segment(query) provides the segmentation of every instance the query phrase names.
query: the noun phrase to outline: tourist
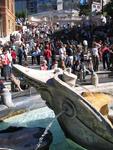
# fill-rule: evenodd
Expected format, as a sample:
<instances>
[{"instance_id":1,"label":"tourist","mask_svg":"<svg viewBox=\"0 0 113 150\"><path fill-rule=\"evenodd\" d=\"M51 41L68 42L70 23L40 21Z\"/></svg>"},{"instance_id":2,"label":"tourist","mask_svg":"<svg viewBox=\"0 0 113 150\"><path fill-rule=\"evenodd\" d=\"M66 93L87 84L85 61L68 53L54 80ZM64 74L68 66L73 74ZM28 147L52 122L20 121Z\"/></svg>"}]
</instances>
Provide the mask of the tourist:
<instances>
[{"instance_id":1,"label":"tourist","mask_svg":"<svg viewBox=\"0 0 113 150\"><path fill-rule=\"evenodd\" d=\"M79 74L80 67L80 63L82 56L82 46L81 45L77 45L76 50L76 52L74 54L74 59L72 68L72 72L77 75Z\"/></svg>"},{"instance_id":2,"label":"tourist","mask_svg":"<svg viewBox=\"0 0 113 150\"><path fill-rule=\"evenodd\" d=\"M88 41L87 40L83 40L83 45L84 53L87 54L88 50Z\"/></svg>"},{"instance_id":3,"label":"tourist","mask_svg":"<svg viewBox=\"0 0 113 150\"><path fill-rule=\"evenodd\" d=\"M2 56L3 72L3 75L6 81L10 79L11 72L10 63L11 63L8 57L8 54L6 50L4 48Z\"/></svg>"},{"instance_id":4,"label":"tourist","mask_svg":"<svg viewBox=\"0 0 113 150\"><path fill-rule=\"evenodd\" d=\"M34 65L36 61L36 51L35 47L32 47L31 53L32 65Z\"/></svg>"},{"instance_id":5,"label":"tourist","mask_svg":"<svg viewBox=\"0 0 113 150\"><path fill-rule=\"evenodd\" d=\"M57 60L55 61L54 62L51 68L53 69L57 69L58 67L58 61Z\"/></svg>"},{"instance_id":6,"label":"tourist","mask_svg":"<svg viewBox=\"0 0 113 150\"><path fill-rule=\"evenodd\" d=\"M59 49L59 58L65 61L66 59L66 45L62 44L61 45Z\"/></svg>"},{"instance_id":7,"label":"tourist","mask_svg":"<svg viewBox=\"0 0 113 150\"><path fill-rule=\"evenodd\" d=\"M36 48L36 56L37 64L40 65L40 61L41 51L38 45Z\"/></svg>"},{"instance_id":8,"label":"tourist","mask_svg":"<svg viewBox=\"0 0 113 150\"><path fill-rule=\"evenodd\" d=\"M92 55L93 67L94 71L98 71L99 63L99 49L101 46L101 45L95 42L93 42L91 50Z\"/></svg>"},{"instance_id":9,"label":"tourist","mask_svg":"<svg viewBox=\"0 0 113 150\"><path fill-rule=\"evenodd\" d=\"M52 68L51 67L51 61L52 53L50 49L49 45L47 45L45 46L44 55L45 59L47 62L48 69Z\"/></svg>"},{"instance_id":10,"label":"tourist","mask_svg":"<svg viewBox=\"0 0 113 150\"><path fill-rule=\"evenodd\" d=\"M47 62L46 60L43 60L41 66L40 65L40 70L47 70L48 69Z\"/></svg>"},{"instance_id":11,"label":"tourist","mask_svg":"<svg viewBox=\"0 0 113 150\"><path fill-rule=\"evenodd\" d=\"M66 66L65 61L66 63L66 45L64 45L63 42L60 46L59 53L59 65L58 66L64 70Z\"/></svg>"},{"instance_id":12,"label":"tourist","mask_svg":"<svg viewBox=\"0 0 113 150\"><path fill-rule=\"evenodd\" d=\"M113 45L111 45L110 50L110 69L113 70Z\"/></svg>"},{"instance_id":13,"label":"tourist","mask_svg":"<svg viewBox=\"0 0 113 150\"><path fill-rule=\"evenodd\" d=\"M102 55L103 69L106 69L106 64L107 66L107 70L109 70L110 66L109 57L110 59L110 51L106 44L104 43L101 49Z\"/></svg>"},{"instance_id":14,"label":"tourist","mask_svg":"<svg viewBox=\"0 0 113 150\"><path fill-rule=\"evenodd\" d=\"M12 59L11 52L11 48L9 48L9 50L7 52L8 59L9 61L10 73L11 75L12 69Z\"/></svg>"},{"instance_id":15,"label":"tourist","mask_svg":"<svg viewBox=\"0 0 113 150\"><path fill-rule=\"evenodd\" d=\"M24 43L22 45L23 52L24 60L27 61L27 50Z\"/></svg>"},{"instance_id":16,"label":"tourist","mask_svg":"<svg viewBox=\"0 0 113 150\"><path fill-rule=\"evenodd\" d=\"M66 56L67 54L66 61L66 67L71 67L73 64L73 52L72 45L67 45L66 50Z\"/></svg>"},{"instance_id":17,"label":"tourist","mask_svg":"<svg viewBox=\"0 0 113 150\"><path fill-rule=\"evenodd\" d=\"M10 77L12 84L12 90L15 91L16 87L18 91L23 91L20 85L20 81L12 72L11 75L11 79ZM17 87L14 86L15 84L16 86Z\"/></svg>"},{"instance_id":18,"label":"tourist","mask_svg":"<svg viewBox=\"0 0 113 150\"><path fill-rule=\"evenodd\" d=\"M22 44L20 45L19 46L19 47L17 51L18 61L19 65L22 65L23 53L23 48Z\"/></svg>"},{"instance_id":19,"label":"tourist","mask_svg":"<svg viewBox=\"0 0 113 150\"><path fill-rule=\"evenodd\" d=\"M16 64L16 60L17 56L16 52L12 47L11 51L12 61L13 64Z\"/></svg>"}]
</instances>

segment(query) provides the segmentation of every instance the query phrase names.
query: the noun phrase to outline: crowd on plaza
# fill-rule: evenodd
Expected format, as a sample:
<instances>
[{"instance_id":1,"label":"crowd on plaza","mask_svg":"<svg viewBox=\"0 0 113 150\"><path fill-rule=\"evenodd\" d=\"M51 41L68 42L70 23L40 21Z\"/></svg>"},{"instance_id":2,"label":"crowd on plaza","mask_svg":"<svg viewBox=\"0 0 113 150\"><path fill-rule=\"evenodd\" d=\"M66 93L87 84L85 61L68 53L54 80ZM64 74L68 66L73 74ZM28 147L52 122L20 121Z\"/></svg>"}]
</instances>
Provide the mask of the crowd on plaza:
<instances>
[{"instance_id":1,"label":"crowd on plaza","mask_svg":"<svg viewBox=\"0 0 113 150\"><path fill-rule=\"evenodd\" d=\"M99 70L100 64L103 64L102 70L113 70L113 40L112 29L111 24L106 22L107 23L97 27L87 23L81 25L75 26L71 29L70 23L62 26L57 23L55 25L41 24L36 26L32 25L25 26L27 28L22 29L17 32L10 35L10 40L4 44L1 41L0 46L0 62L1 74L7 82L11 77L13 64L30 65L28 61L28 56L32 57L31 58L31 65L39 65L41 70L45 70L54 69L58 67L64 69L69 67L73 70L71 71L78 76L79 80L81 72L83 80L87 74L93 74L94 72Z\"/></svg>"}]
</instances>

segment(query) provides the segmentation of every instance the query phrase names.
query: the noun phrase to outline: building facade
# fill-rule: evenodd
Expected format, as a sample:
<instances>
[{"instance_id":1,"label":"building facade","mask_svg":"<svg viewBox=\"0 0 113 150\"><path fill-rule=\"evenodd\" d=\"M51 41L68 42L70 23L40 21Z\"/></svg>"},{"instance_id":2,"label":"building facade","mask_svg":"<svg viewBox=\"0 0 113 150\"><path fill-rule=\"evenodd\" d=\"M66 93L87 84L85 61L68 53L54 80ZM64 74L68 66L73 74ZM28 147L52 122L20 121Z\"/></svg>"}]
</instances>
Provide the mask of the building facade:
<instances>
[{"instance_id":1,"label":"building facade","mask_svg":"<svg viewBox=\"0 0 113 150\"><path fill-rule=\"evenodd\" d=\"M63 10L63 0L57 0L57 9L58 11Z\"/></svg>"},{"instance_id":2,"label":"building facade","mask_svg":"<svg viewBox=\"0 0 113 150\"><path fill-rule=\"evenodd\" d=\"M56 10L59 8L63 7L64 10L75 9L77 8L77 4L81 1L77 0L15 0L16 13L17 12L21 12L25 11L23 12L27 11L27 14L30 15L42 12Z\"/></svg>"},{"instance_id":3,"label":"building facade","mask_svg":"<svg viewBox=\"0 0 113 150\"><path fill-rule=\"evenodd\" d=\"M57 0L37 0L37 12L41 12L48 11L57 10Z\"/></svg>"},{"instance_id":4,"label":"building facade","mask_svg":"<svg viewBox=\"0 0 113 150\"><path fill-rule=\"evenodd\" d=\"M80 0L63 0L63 6L64 10L74 10L75 8L75 11L78 7L79 2L80 4Z\"/></svg>"},{"instance_id":5,"label":"building facade","mask_svg":"<svg viewBox=\"0 0 113 150\"><path fill-rule=\"evenodd\" d=\"M37 0L37 5L38 7L37 8L38 12L45 11L59 10L63 10L61 9L66 10L76 9L77 7L80 2L80 0Z\"/></svg>"},{"instance_id":6,"label":"building facade","mask_svg":"<svg viewBox=\"0 0 113 150\"><path fill-rule=\"evenodd\" d=\"M22 13L23 12L27 14L25 15L29 14L27 15L37 13L37 0L15 0L15 9L16 13Z\"/></svg>"},{"instance_id":7,"label":"building facade","mask_svg":"<svg viewBox=\"0 0 113 150\"><path fill-rule=\"evenodd\" d=\"M0 0L0 37L6 36L13 32L14 30L15 32L15 0Z\"/></svg>"}]
</instances>

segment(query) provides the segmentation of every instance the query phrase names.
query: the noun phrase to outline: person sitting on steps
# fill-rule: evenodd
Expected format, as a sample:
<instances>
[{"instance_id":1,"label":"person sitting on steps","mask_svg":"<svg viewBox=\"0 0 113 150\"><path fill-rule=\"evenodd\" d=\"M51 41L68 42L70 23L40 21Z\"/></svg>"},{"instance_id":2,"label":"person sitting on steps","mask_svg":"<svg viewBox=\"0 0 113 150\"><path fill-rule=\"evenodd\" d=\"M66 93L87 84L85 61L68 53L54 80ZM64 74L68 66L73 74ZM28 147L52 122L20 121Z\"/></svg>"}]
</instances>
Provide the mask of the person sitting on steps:
<instances>
[{"instance_id":1,"label":"person sitting on steps","mask_svg":"<svg viewBox=\"0 0 113 150\"><path fill-rule=\"evenodd\" d=\"M19 91L23 91L20 85L20 80L16 77L15 76L12 72L11 74L11 78L10 78L12 83L14 83L17 87Z\"/></svg>"}]
</instances>

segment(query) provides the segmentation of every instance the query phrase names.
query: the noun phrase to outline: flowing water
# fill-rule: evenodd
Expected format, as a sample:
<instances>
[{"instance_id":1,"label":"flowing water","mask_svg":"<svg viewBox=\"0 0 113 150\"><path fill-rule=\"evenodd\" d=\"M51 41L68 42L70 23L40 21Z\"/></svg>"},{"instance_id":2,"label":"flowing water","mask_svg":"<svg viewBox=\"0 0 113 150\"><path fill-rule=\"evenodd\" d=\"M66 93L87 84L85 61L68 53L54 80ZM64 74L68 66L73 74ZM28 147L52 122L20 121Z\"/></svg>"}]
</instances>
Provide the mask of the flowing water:
<instances>
[{"instance_id":1,"label":"flowing water","mask_svg":"<svg viewBox=\"0 0 113 150\"><path fill-rule=\"evenodd\" d=\"M36 110L29 110L32 108L29 108L27 112L23 114L16 116L10 118L5 120L4 122L0 124L0 128L1 130L6 128L10 126L14 126L33 127L44 127L45 129L44 133L42 135L39 140L39 143L37 140L37 144L35 150L38 150L38 148L41 144L43 141L43 139L46 135L49 129L52 132L53 136L53 141L50 147L50 150L85 150L84 148L71 141L70 140L65 138L64 134L61 129L57 120L57 118L63 114L65 112L62 112L55 117L55 115L53 111L47 107L44 107ZM110 100L111 99L107 97L109 96L102 93L96 93L92 92L88 89L81 86L79 86L85 89L86 91L83 96L93 104L100 109L100 104L104 103L104 100L106 103L106 99ZM99 104L96 103L98 102ZM101 100L100 98L101 96ZM54 126L53 124L54 122ZM32 96L31 97L32 99Z\"/></svg>"},{"instance_id":2,"label":"flowing water","mask_svg":"<svg viewBox=\"0 0 113 150\"><path fill-rule=\"evenodd\" d=\"M5 120L4 122L0 124L0 128L1 130L10 127L8 126L13 126L34 127L41 127L46 128L50 122L54 122L55 123L51 126L50 130L53 136L53 141L50 147L50 150L86 150L79 145L73 142L68 139L66 139L64 134L58 122L55 118L55 115L53 111L47 107L44 107L39 109L27 112L23 114L16 116L10 118Z\"/></svg>"},{"instance_id":3,"label":"flowing water","mask_svg":"<svg viewBox=\"0 0 113 150\"><path fill-rule=\"evenodd\" d=\"M86 92L84 92L81 94L86 100L92 104L95 109L96 107L97 112L98 111L104 116L108 115L108 110L109 112L108 107L108 106L111 102L112 104L113 98L113 96L109 94L106 94L102 92L93 92L89 89L85 87L78 84L77 85L77 86L82 88L86 90Z\"/></svg>"},{"instance_id":4,"label":"flowing water","mask_svg":"<svg viewBox=\"0 0 113 150\"><path fill-rule=\"evenodd\" d=\"M91 90L85 87L78 84L75 85L79 87L80 87L85 90L87 91L88 95L92 96L90 97L96 98L95 95L95 93L94 95L92 91L91 93ZM85 93L87 92L82 92Z\"/></svg>"},{"instance_id":5,"label":"flowing water","mask_svg":"<svg viewBox=\"0 0 113 150\"><path fill-rule=\"evenodd\" d=\"M63 111L57 115L49 124L46 128L44 132L40 138L38 143L35 149L36 150L38 150L42 143L44 138L47 134L49 130L57 118L58 118L65 112Z\"/></svg>"}]
</instances>

